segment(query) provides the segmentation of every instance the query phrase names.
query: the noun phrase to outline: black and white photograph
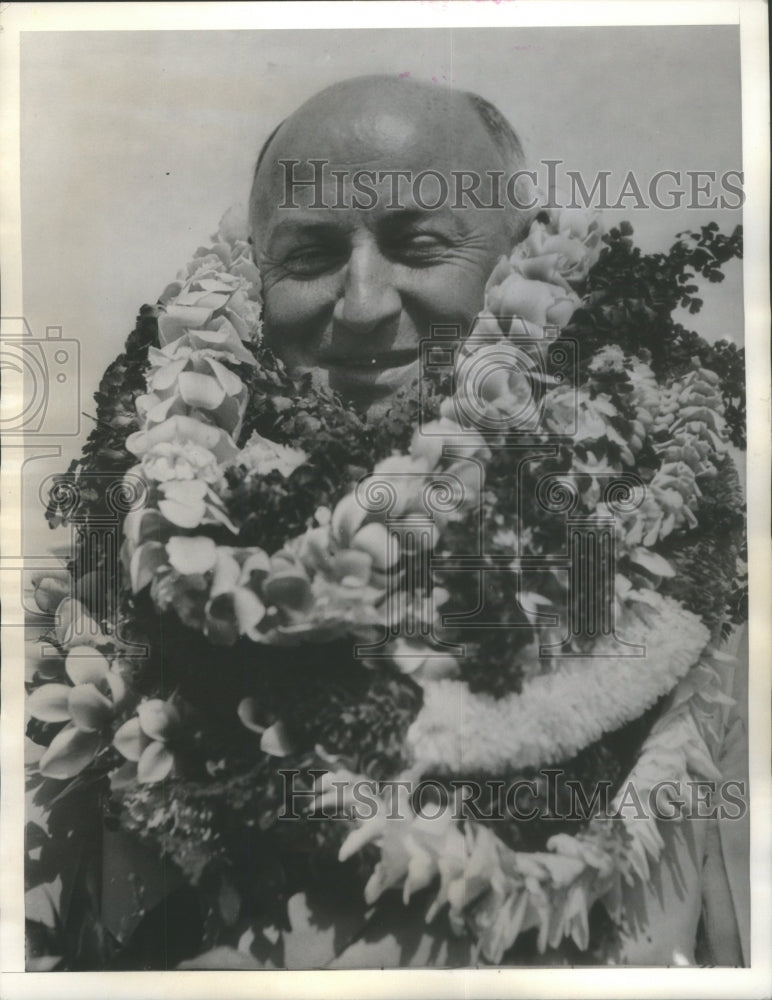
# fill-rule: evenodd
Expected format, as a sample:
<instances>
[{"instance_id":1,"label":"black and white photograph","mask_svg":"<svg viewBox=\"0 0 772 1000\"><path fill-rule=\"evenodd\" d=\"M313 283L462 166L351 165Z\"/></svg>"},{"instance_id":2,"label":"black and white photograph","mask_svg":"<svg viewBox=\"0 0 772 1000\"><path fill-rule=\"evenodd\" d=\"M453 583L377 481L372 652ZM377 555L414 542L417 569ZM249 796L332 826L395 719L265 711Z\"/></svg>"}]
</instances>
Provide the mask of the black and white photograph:
<instances>
[{"instance_id":1,"label":"black and white photograph","mask_svg":"<svg viewBox=\"0 0 772 1000\"><path fill-rule=\"evenodd\" d=\"M768 82L747 38L766 36L765 6L679 3L624 24L618 6L530 4L14 4L4 74L2 383L3 569L3 972L9 996L69 996L79 973L103 973L99 995L149 996L166 981L117 974L163 972L192 998L206 981L192 972L239 973L310 973L292 991L332 989L332 972L443 971L449 997L497 971L496 996L526 988L544 995L769 996L769 517Z\"/></svg>"}]
</instances>

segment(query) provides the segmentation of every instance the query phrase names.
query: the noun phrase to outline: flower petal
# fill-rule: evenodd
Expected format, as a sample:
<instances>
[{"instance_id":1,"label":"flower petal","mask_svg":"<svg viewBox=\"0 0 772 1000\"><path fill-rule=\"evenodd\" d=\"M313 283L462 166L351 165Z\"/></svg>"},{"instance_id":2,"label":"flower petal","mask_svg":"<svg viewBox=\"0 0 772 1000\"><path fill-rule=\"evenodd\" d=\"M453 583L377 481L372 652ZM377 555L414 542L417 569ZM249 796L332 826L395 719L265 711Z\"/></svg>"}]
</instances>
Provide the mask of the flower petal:
<instances>
[{"instance_id":1,"label":"flower petal","mask_svg":"<svg viewBox=\"0 0 772 1000\"><path fill-rule=\"evenodd\" d=\"M148 382L150 389L154 392L158 392L162 393L172 388L177 378L184 370L188 362L188 358L184 357L170 362L164 355L165 364L154 371Z\"/></svg>"},{"instance_id":2,"label":"flower petal","mask_svg":"<svg viewBox=\"0 0 772 1000\"><path fill-rule=\"evenodd\" d=\"M84 732L74 726L68 726L56 735L40 760L39 771L45 777L61 780L73 777L79 773L94 759L102 744L102 736L98 733Z\"/></svg>"},{"instance_id":3,"label":"flower petal","mask_svg":"<svg viewBox=\"0 0 772 1000\"><path fill-rule=\"evenodd\" d=\"M265 614L265 607L262 602L252 590L242 587L238 587L232 593L234 611L240 634L244 634L251 638L256 638L256 627L262 620Z\"/></svg>"},{"instance_id":4,"label":"flower petal","mask_svg":"<svg viewBox=\"0 0 772 1000\"><path fill-rule=\"evenodd\" d=\"M384 571L394 565L399 560L399 540L383 524L375 522L364 526L357 531L351 543L351 548L365 552L371 557L374 567L380 571Z\"/></svg>"},{"instance_id":5,"label":"flower petal","mask_svg":"<svg viewBox=\"0 0 772 1000\"><path fill-rule=\"evenodd\" d=\"M271 561L267 553L257 548L250 553L242 565L238 583L251 587L255 592L259 592L262 583L271 570Z\"/></svg>"},{"instance_id":6,"label":"flower petal","mask_svg":"<svg viewBox=\"0 0 772 1000\"><path fill-rule=\"evenodd\" d=\"M178 710L174 705L160 699L150 699L140 704L137 711L140 725L145 734L153 740L165 740L172 737L181 724L181 718Z\"/></svg>"},{"instance_id":7,"label":"flower petal","mask_svg":"<svg viewBox=\"0 0 772 1000\"><path fill-rule=\"evenodd\" d=\"M159 510L163 517L172 524L178 527L191 529L199 526L203 520L206 512L206 507L204 501L193 498L188 503L173 499L159 500Z\"/></svg>"},{"instance_id":8,"label":"flower petal","mask_svg":"<svg viewBox=\"0 0 772 1000\"><path fill-rule=\"evenodd\" d=\"M181 442L192 441L211 451L220 463L233 458L239 451L228 434L221 429L186 415L175 415L148 431L139 431L126 438L126 448L134 454L141 457L147 450L159 442L176 440Z\"/></svg>"},{"instance_id":9,"label":"flower petal","mask_svg":"<svg viewBox=\"0 0 772 1000\"><path fill-rule=\"evenodd\" d=\"M241 574L241 567L233 555L231 549L222 546L216 549L216 562L210 591L212 598L229 592L236 586Z\"/></svg>"},{"instance_id":10,"label":"flower petal","mask_svg":"<svg viewBox=\"0 0 772 1000\"><path fill-rule=\"evenodd\" d=\"M331 528L332 536L336 544L344 548L348 548L354 534L360 527L368 513L353 493L344 497L336 506L331 519Z\"/></svg>"},{"instance_id":11,"label":"flower petal","mask_svg":"<svg viewBox=\"0 0 772 1000\"><path fill-rule=\"evenodd\" d=\"M138 717L134 717L122 725L117 731L113 740L113 744L128 761L137 762L148 743L148 739L141 729Z\"/></svg>"},{"instance_id":12,"label":"flower petal","mask_svg":"<svg viewBox=\"0 0 772 1000\"><path fill-rule=\"evenodd\" d=\"M52 571L47 574L32 578L32 583L35 588L34 597L39 609L44 613L48 614L55 611L63 599L67 597L70 592L72 581L70 574L66 571Z\"/></svg>"},{"instance_id":13,"label":"flower petal","mask_svg":"<svg viewBox=\"0 0 772 1000\"><path fill-rule=\"evenodd\" d=\"M116 792L120 792L133 785L137 779L137 766L135 762L131 760L127 760L116 769L109 774L109 779L111 791Z\"/></svg>"},{"instance_id":14,"label":"flower petal","mask_svg":"<svg viewBox=\"0 0 772 1000\"><path fill-rule=\"evenodd\" d=\"M187 405L207 410L213 410L220 406L226 396L226 392L214 376L187 371L180 374L178 381L179 392Z\"/></svg>"},{"instance_id":15,"label":"flower petal","mask_svg":"<svg viewBox=\"0 0 772 1000\"><path fill-rule=\"evenodd\" d=\"M90 683L78 685L70 690L68 702L71 718L76 727L85 732L96 732L103 728L112 718L112 702L98 691L94 685Z\"/></svg>"},{"instance_id":16,"label":"flower petal","mask_svg":"<svg viewBox=\"0 0 772 1000\"><path fill-rule=\"evenodd\" d=\"M238 717L243 725L254 732L262 734L266 727L262 725L257 721L258 715L257 706L258 704L256 699L251 697L245 697L239 704L237 710Z\"/></svg>"},{"instance_id":17,"label":"flower petal","mask_svg":"<svg viewBox=\"0 0 772 1000\"><path fill-rule=\"evenodd\" d=\"M69 652L65 660L65 670L74 685L90 684L102 687L106 681L109 670L107 659L90 646L75 646Z\"/></svg>"},{"instance_id":18,"label":"flower petal","mask_svg":"<svg viewBox=\"0 0 772 1000\"><path fill-rule=\"evenodd\" d=\"M174 766L174 757L171 751L161 742L153 741L143 752L139 760L137 768L137 780L141 783L155 783L166 778Z\"/></svg>"},{"instance_id":19,"label":"flower petal","mask_svg":"<svg viewBox=\"0 0 772 1000\"><path fill-rule=\"evenodd\" d=\"M163 544L153 541L142 543L132 554L129 567L129 576L133 593L138 593L151 583L157 570L168 563L166 550Z\"/></svg>"},{"instance_id":20,"label":"flower petal","mask_svg":"<svg viewBox=\"0 0 772 1000\"><path fill-rule=\"evenodd\" d=\"M72 689L67 685L56 683L49 683L43 685L32 692L27 701L27 708L30 714L35 718L45 722L60 722L69 720L70 716L68 705L69 694Z\"/></svg>"},{"instance_id":21,"label":"flower petal","mask_svg":"<svg viewBox=\"0 0 772 1000\"><path fill-rule=\"evenodd\" d=\"M236 396L242 391L244 384L240 377L215 359L209 359L209 365L214 376L224 391L230 396Z\"/></svg>"},{"instance_id":22,"label":"flower petal","mask_svg":"<svg viewBox=\"0 0 772 1000\"><path fill-rule=\"evenodd\" d=\"M289 740L284 723L278 722L265 730L261 739L260 748L264 753L274 756L283 757L293 752L293 747Z\"/></svg>"},{"instance_id":23,"label":"flower petal","mask_svg":"<svg viewBox=\"0 0 772 1000\"><path fill-rule=\"evenodd\" d=\"M370 554L366 552L350 549L337 552L331 560L331 568L336 580L342 580L347 577L354 578L361 584L367 584L370 578L373 560Z\"/></svg>"},{"instance_id":24,"label":"flower petal","mask_svg":"<svg viewBox=\"0 0 772 1000\"><path fill-rule=\"evenodd\" d=\"M255 365L255 358L242 344L238 332L230 322L223 317L221 323L216 330L201 330L190 334L191 342L195 348L200 348L227 351L235 357L238 362Z\"/></svg>"},{"instance_id":25,"label":"flower petal","mask_svg":"<svg viewBox=\"0 0 772 1000\"><path fill-rule=\"evenodd\" d=\"M201 480L181 481L170 480L164 483L161 488L165 497L180 503L187 503L199 501L203 501L209 491L207 484Z\"/></svg>"},{"instance_id":26,"label":"flower petal","mask_svg":"<svg viewBox=\"0 0 772 1000\"><path fill-rule=\"evenodd\" d=\"M128 690L125 680L119 671L115 669L111 669L106 678L114 707L120 706L127 694Z\"/></svg>"},{"instance_id":27,"label":"flower petal","mask_svg":"<svg viewBox=\"0 0 772 1000\"><path fill-rule=\"evenodd\" d=\"M99 644L105 641L105 636L98 624L91 616L85 606L78 600L68 596L61 602L56 612L59 622L55 629L55 633L58 643L65 647L76 644L82 646Z\"/></svg>"},{"instance_id":28,"label":"flower petal","mask_svg":"<svg viewBox=\"0 0 772 1000\"><path fill-rule=\"evenodd\" d=\"M213 540L204 536L187 537L183 536L172 536L166 544L166 551L168 555L168 561L175 570L183 575L203 575L214 567L217 556L217 546Z\"/></svg>"},{"instance_id":29,"label":"flower petal","mask_svg":"<svg viewBox=\"0 0 772 1000\"><path fill-rule=\"evenodd\" d=\"M125 538L135 546L148 539L158 540L157 535L161 525L161 520L158 512L151 508L131 509L126 515L123 522L123 533Z\"/></svg>"},{"instance_id":30,"label":"flower petal","mask_svg":"<svg viewBox=\"0 0 772 1000\"><path fill-rule=\"evenodd\" d=\"M188 329L200 329L206 325L212 313L211 309L192 306L179 306L171 305L158 317L159 342L164 346L184 336Z\"/></svg>"},{"instance_id":31,"label":"flower petal","mask_svg":"<svg viewBox=\"0 0 772 1000\"><path fill-rule=\"evenodd\" d=\"M309 581L301 570L288 569L273 574L264 581L263 588L263 593L266 603L275 605L283 609L296 612L306 612L314 605L314 599Z\"/></svg>"}]
</instances>

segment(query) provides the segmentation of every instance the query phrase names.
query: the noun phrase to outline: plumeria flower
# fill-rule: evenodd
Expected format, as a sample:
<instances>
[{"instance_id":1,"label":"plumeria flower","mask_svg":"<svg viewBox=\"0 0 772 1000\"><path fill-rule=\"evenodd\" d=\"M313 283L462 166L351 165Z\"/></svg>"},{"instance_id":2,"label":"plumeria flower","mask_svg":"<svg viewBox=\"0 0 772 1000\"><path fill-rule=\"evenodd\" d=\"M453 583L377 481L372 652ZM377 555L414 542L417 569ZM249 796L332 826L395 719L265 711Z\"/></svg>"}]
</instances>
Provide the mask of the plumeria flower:
<instances>
[{"instance_id":1,"label":"plumeria flower","mask_svg":"<svg viewBox=\"0 0 772 1000\"><path fill-rule=\"evenodd\" d=\"M163 607L173 607L185 621L183 594L188 590L193 601L190 611L197 626L201 627L212 642L221 645L232 645L242 634L254 639L260 638L256 630L265 613L265 608L259 596L262 584L271 571L271 561L265 552L258 548L236 548L216 545L213 540L205 536L188 536L174 535L163 546L163 563L171 568L170 578L164 583L160 578L156 590L156 598Z\"/></svg>"},{"instance_id":2,"label":"plumeria flower","mask_svg":"<svg viewBox=\"0 0 772 1000\"><path fill-rule=\"evenodd\" d=\"M260 476L266 476L271 472L277 470L286 478L297 468L305 463L308 459L306 453L299 449L277 443L261 436L258 432L253 432L239 456L239 464Z\"/></svg>"},{"instance_id":3,"label":"plumeria flower","mask_svg":"<svg viewBox=\"0 0 772 1000\"><path fill-rule=\"evenodd\" d=\"M600 253L602 231L597 213L561 209L548 211L546 223L541 216L533 221L528 235L509 258L502 257L490 277L486 287L486 309L502 321L507 317L515 317L525 325L527 333L549 326L565 326L581 302L571 286L584 280Z\"/></svg>"},{"instance_id":4,"label":"plumeria flower","mask_svg":"<svg viewBox=\"0 0 772 1000\"><path fill-rule=\"evenodd\" d=\"M370 556L361 549L331 553L327 573L308 571L300 553L308 562L308 552L301 544L299 554L285 549L271 557L271 571L262 585L262 597L268 608L264 622L270 627L263 637L264 641L324 641L336 635L364 633L365 638L372 640L372 626L383 626L383 613L375 607L383 598L383 589L372 585L379 575ZM361 544L365 548L369 533L363 530ZM382 524L366 525L387 532ZM373 548L377 551L381 548L374 542ZM367 573L369 582L363 582Z\"/></svg>"},{"instance_id":5,"label":"plumeria flower","mask_svg":"<svg viewBox=\"0 0 772 1000\"><path fill-rule=\"evenodd\" d=\"M236 457L238 450L231 436L224 430L186 415L174 415L162 423L145 430L138 431L128 436L125 443L128 451L141 458L155 445L162 442L194 443L210 451L219 463L225 463Z\"/></svg>"},{"instance_id":6,"label":"plumeria flower","mask_svg":"<svg viewBox=\"0 0 772 1000\"><path fill-rule=\"evenodd\" d=\"M258 628L265 615L265 605L258 595L271 570L271 560L263 550L257 548L241 549L220 546L216 548L210 592L210 599L205 610L206 618L204 628L205 633L215 644L232 645L242 634L253 640L261 639ZM183 545L189 539L179 539L179 546Z\"/></svg>"},{"instance_id":7,"label":"plumeria flower","mask_svg":"<svg viewBox=\"0 0 772 1000\"><path fill-rule=\"evenodd\" d=\"M140 469L144 478L150 481L165 482L173 480L189 481L200 479L209 484L217 483L221 478L221 468L212 452L193 442L160 442L151 448L143 457Z\"/></svg>"},{"instance_id":8,"label":"plumeria flower","mask_svg":"<svg viewBox=\"0 0 772 1000\"><path fill-rule=\"evenodd\" d=\"M55 570L42 571L32 576L31 582L34 589L34 598L41 612L49 614L57 610L64 598L69 596L72 584L71 574L65 569Z\"/></svg>"},{"instance_id":9,"label":"plumeria flower","mask_svg":"<svg viewBox=\"0 0 772 1000\"><path fill-rule=\"evenodd\" d=\"M226 514L223 503L215 491L205 482L200 480L186 481L171 480L159 485L159 491L162 497L158 502L158 508L163 517L173 525L186 529L194 529L203 524L222 524L236 535L238 530Z\"/></svg>"},{"instance_id":10,"label":"plumeria flower","mask_svg":"<svg viewBox=\"0 0 772 1000\"><path fill-rule=\"evenodd\" d=\"M163 363L151 370L148 379L149 394L141 399L139 410L148 424L160 423L169 416L201 411L215 424L236 436L246 402L247 390L241 378L213 355L212 350L179 350L179 341L171 346L177 348L172 358L163 358Z\"/></svg>"},{"instance_id":11,"label":"plumeria flower","mask_svg":"<svg viewBox=\"0 0 772 1000\"><path fill-rule=\"evenodd\" d=\"M182 623L199 631L203 630L206 614L206 606L209 599L209 584L206 577L194 575L182 576L166 564L152 577L150 595L156 607L162 612L173 611Z\"/></svg>"},{"instance_id":12,"label":"plumeria flower","mask_svg":"<svg viewBox=\"0 0 772 1000\"><path fill-rule=\"evenodd\" d=\"M599 214L580 209L548 209L549 225L537 219L533 222L528 236L513 254L526 276L559 283L578 284L583 281L598 259L602 246L602 228Z\"/></svg>"},{"instance_id":13,"label":"plumeria flower","mask_svg":"<svg viewBox=\"0 0 772 1000\"><path fill-rule=\"evenodd\" d=\"M107 642L107 637L102 629L101 624L94 619L85 605L77 599L72 597L65 597L58 606L56 612L57 624L53 630L58 644L65 649L81 646L97 647Z\"/></svg>"},{"instance_id":14,"label":"plumeria flower","mask_svg":"<svg viewBox=\"0 0 772 1000\"><path fill-rule=\"evenodd\" d=\"M247 696L239 704L237 711L238 716L242 724L251 731L261 735L260 747L261 751L271 756L283 757L293 753L295 748L290 738L284 723L280 720L269 726L265 726L259 722L259 711L256 699Z\"/></svg>"},{"instance_id":15,"label":"plumeria flower","mask_svg":"<svg viewBox=\"0 0 772 1000\"><path fill-rule=\"evenodd\" d=\"M310 578L302 564L293 554L285 550L282 550L270 558L271 570L263 582L262 591L266 603L278 607L290 621L302 621L307 618L314 604Z\"/></svg>"},{"instance_id":16,"label":"plumeria flower","mask_svg":"<svg viewBox=\"0 0 772 1000\"><path fill-rule=\"evenodd\" d=\"M50 683L43 685L32 692L27 703L28 711L35 718L48 723L69 722L54 738L40 760L39 770L44 777L66 779L73 777L82 771L109 742L110 727L126 696L126 686L120 674L109 666L106 658L87 645L71 648L65 660L65 671L72 684Z\"/></svg>"},{"instance_id":17,"label":"plumeria flower","mask_svg":"<svg viewBox=\"0 0 772 1000\"><path fill-rule=\"evenodd\" d=\"M504 258L503 270L508 266L509 274L498 284L487 283L485 307L498 317L517 317L540 328L551 326L565 327L580 303L579 297L568 286L529 278ZM500 280L502 272L497 268L494 273Z\"/></svg>"},{"instance_id":18,"label":"plumeria flower","mask_svg":"<svg viewBox=\"0 0 772 1000\"><path fill-rule=\"evenodd\" d=\"M174 745L182 733L182 718L179 708L172 702L156 698L142 702L137 709L137 715L123 724L116 733L113 742L117 750L129 761L137 764L136 776L139 783L154 783L165 779L171 772L175 764Z\"/></svg>"},{"instance_id":19,"label":"plumeria flower","mask_svg":"<svg viewBox=\"0 0 772 1000\"><path fill-rule=\"evenodd\" d=\"M357 501L364 504L370 518L381 520L388 516L392 519L411 513L426 513L425 491L434 472L430 460L422 455L409 455L395 454L377 463L367 481L360 482L357 493Z\"/></svg>"},{"instance_id":20,"label":"plumeria flower","mask_svg":"<svg viewBox=\"0 0 772 1000\"><path fill-rule=\"evenodd\" d=\"M336 506L332 514L329 529L332 551L340 553L350 551L362 553L369 557L371 570L387 574L399 560L399 544L395 535L380 521L367 520L370 515L357 495L352 493L343 498ZM379 481L387 476L390 470L381 463L376 468L374 483L377 489ZM408 495L412 488L411 484L422 474L423 466L419 466L422 471L415 477L409 474L406 478L405 504L409 504ZM405 511L399 506L400 513ZM332 564L332 573L336 569Z\"/></svg>"},{"instance_id":21,"label":"plumeria flower","mask_svg":"<svg viewBox=\"0 0 772 1000\"><path fill-rule=\"evenodd\" d=\"M221 243L193 260L181 273L177 282L167 288L162 298L164 309L159 318L159 338L162 345L170 344L190 331L210 329L218 318L230 318L234 314L251 319L253 314L247 305L248 301L256 305L259 300L260 284L259 272L251 260L241 253L236 260L227 244ZM231 272L226 268L232 264Z\"/></svg>"}]
</instances>

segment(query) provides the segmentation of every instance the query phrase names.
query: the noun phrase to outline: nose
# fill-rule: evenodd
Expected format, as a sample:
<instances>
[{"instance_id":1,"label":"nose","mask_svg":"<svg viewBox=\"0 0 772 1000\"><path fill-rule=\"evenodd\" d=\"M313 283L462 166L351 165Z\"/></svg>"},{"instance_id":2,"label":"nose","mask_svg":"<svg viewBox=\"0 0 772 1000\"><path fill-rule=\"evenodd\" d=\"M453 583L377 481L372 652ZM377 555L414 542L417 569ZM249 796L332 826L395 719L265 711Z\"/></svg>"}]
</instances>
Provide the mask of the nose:
<instances>
[{"instance_id":1,"label":"nose","mask_svg":"<svg viewBox=\"0 0 772 1000\"><path fill-rule=\"evenodd\" d=\"M368 241L353 247L347 264L342 292L335 305L333 315L335 326L341 331L361 336L385 332L398 320L402 307L401 298L393 280L393 264L380 253L377 246Z\"/></svg>"}]
</instances>

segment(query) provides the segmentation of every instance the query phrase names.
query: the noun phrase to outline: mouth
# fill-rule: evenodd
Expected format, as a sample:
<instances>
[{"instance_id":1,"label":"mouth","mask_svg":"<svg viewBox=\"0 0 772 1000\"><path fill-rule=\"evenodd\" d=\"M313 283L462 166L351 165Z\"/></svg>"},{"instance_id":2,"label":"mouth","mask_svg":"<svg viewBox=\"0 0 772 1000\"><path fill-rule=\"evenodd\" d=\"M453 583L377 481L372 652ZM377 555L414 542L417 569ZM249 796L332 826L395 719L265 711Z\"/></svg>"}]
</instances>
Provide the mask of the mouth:
<instances>
[{"instance_id":1,"label":"mouth","mask_svg":"<svg viewBox=\"0 0 772 1000\"><path fill-rule=\"evenodd\" d=\"M416 350L400 350L387 352L364 354L346 354L330 353L323 355L319 362L321 367L330 369L374 373L408 366L416 362L418 356Z\"/></svg>"}]
</instances>

